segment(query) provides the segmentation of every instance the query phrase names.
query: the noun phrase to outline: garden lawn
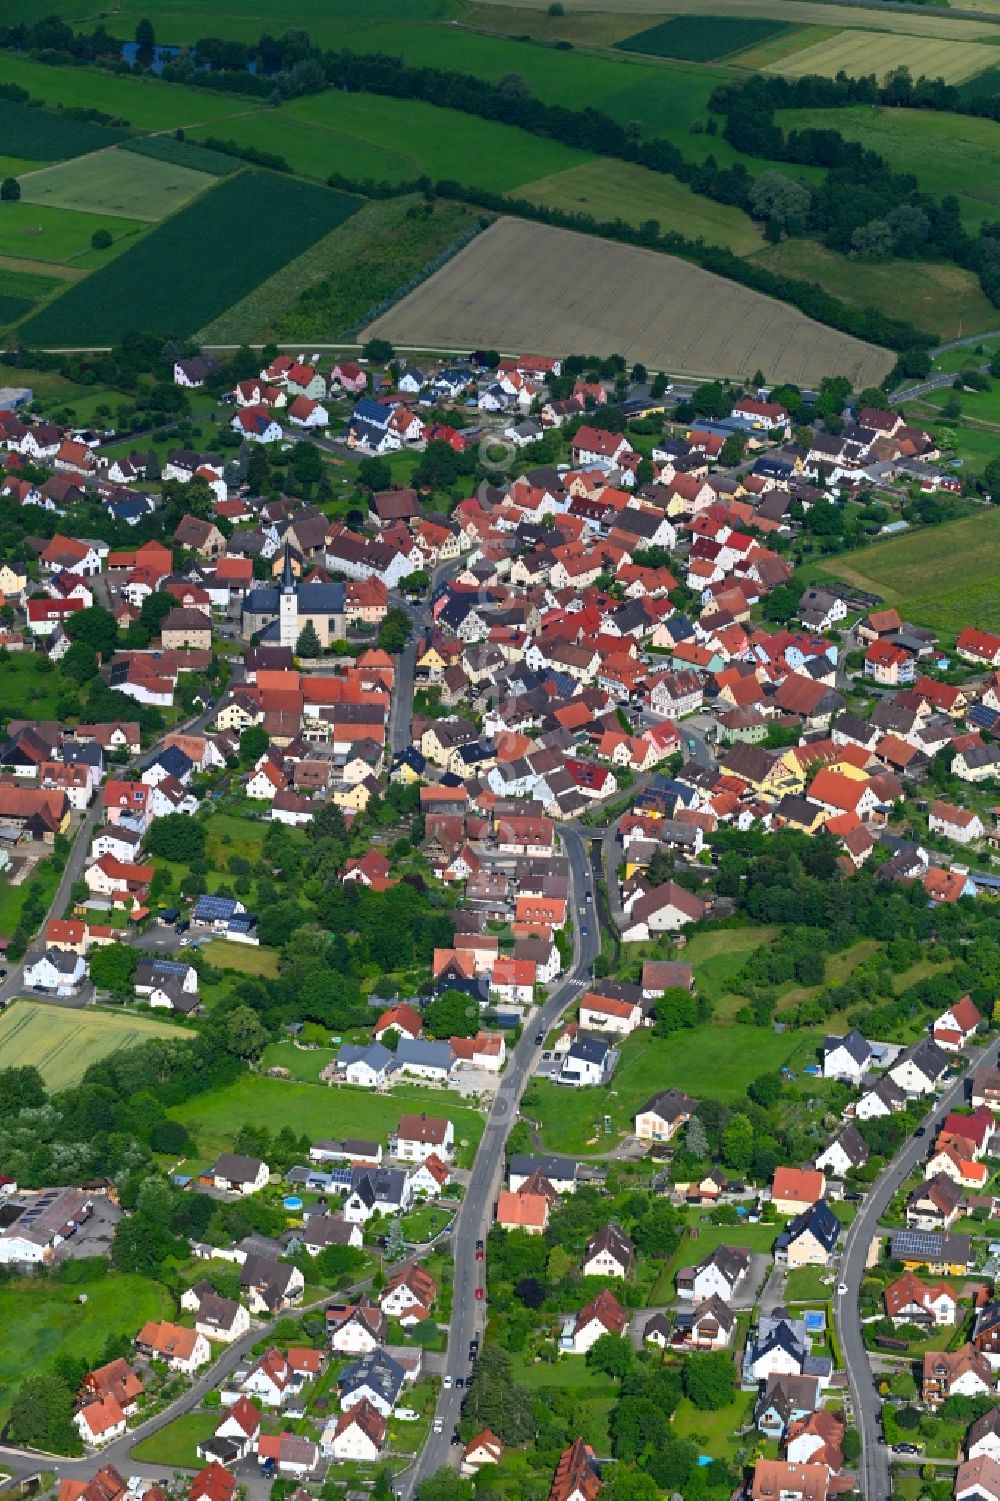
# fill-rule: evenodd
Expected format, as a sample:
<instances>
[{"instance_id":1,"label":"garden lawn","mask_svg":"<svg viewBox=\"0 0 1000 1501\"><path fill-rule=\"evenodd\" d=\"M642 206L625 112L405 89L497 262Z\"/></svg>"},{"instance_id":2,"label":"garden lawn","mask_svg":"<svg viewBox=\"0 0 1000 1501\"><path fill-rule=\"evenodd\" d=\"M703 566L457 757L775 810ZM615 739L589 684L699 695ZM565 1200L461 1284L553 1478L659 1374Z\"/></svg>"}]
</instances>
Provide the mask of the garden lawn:
<instances>
[{"instance_id":1,"label":"garden lawn","mask_svg":"<svg viewBox=\"0 0 1000 1501\"><path fill-rule=\"evenodd\" d=\"M4 663L0 678L0 719L20 718L30 711L33 718L44 719L55 717L57 702L65 686L65 681L45 656L23 653L13 653ZM18 368L17 381L36 389L30 374ZM56 376L56 382L69 391L80 389Z\"/></svg>"},{"instance_id":2,"label":"garden lawn","mask_svg":"<svg viewBox=\"0 0 1000 1501\"><path fill-rule=\"evenodd\" d=\"M28 1279L0 1284L0 1415L5 1421L15 1389L27 1373L37 1374L50 1368L55 1358L63 1353L95 1362L110 1334L132 1334L148 1320L171 1317L175 1307L166 1287L136 1274L112 1273L101 1280L69 1285L55 1280ZM75 1301L82 1292L88 1297L84 1305Z\"/></svg>"},{"instance_id":3,"label":"garden lawn","mask_svg":"<svg viewBox=\"0 0 1000 1501\"><path fill-rule=\"evenodd\" d=\"M230 942L224 939L214 939L201 949L210 963L219 968L259 977L276 978L278 974L278 955L276 950L263 947L256 947Z\"/></svg>"},{"instance_id":4,"label":"garden lawn","mask_svg":"<svg viewBox=\"0 0 1000 1501\"><path fill-rule=\"evenodd\" d=\"M786 1277L784 1297L785 1301L799 1303L820 1303L829 1301L836 1278L830 1268L815 1266L805 1266L790 1270Z\"/></svg>"},{"instance_id":5,"label":"garden lawn","mask_svg":"<svg viewBox=\"0 0 1000 1501\"><path fill-rule=\"evenodd\" d=\"M877 594L887 606L894 606L902 616L936 630L951 640L964 626L973 625L989 630L1000 631L1000 594L995 585L1000 564L1000 511L994 508L960 520L918 530L878 542L858 551L838 555L810 568L811 582L833 578ZM1000 437L990 439L994 457L1000 447Z\"/></svg>"},{"instance_id":6,"label":"garden lawn","mask_svg":"<svg viewBox=\"0 0 1000 1501\"><path fill-rule=\"evenodd\" d=\"M457 1161L468 1163L482 1135L485 1117L462 1103L457 1093L406 1085L385 1094L349 1086L329 1087L245 1075L229 1086L205 1093L170 1110L169 1114L186 1125L197 1139L199 1156L211 1158L231 1147L233 1135L243 1123L251 1122L277 1132L285 1124L316 1139L358 1135L382 1140L397 1127L401 1114L425 1112L450 1118L454 1122L456 1142L467 1141L468 1148L456 1147Z\"/></svg>"},{"instance_id":7,"label":"garden lawn","mask_svg":"<svg viewBox=\"0 0 1000 1501\"><path fill-rule=\"evenodd\" d=\"M199 1443L212 1435L221 1417L219 1409L206 1409L179 1417L136 1445L132 1454L136 1460L166 1467L201 1468L203 1462L197 1457L196 1448Z\"/></svg>"},{"instance_id":8,"label":"garden lawn","mask_svg":"<svg viewBox=\"0 0 1000 1501\"><path fill-rule=\"evenodd\" d=\"M693 1439L698 1443L700 1452L709 1455L714 1459L733 1460L744 1441L739 1431L751 1421L756 1393L739 1391L734 1393L733 1399L726 1407L712 1411L703 1411L695 1408L688 1398L682 1398L671 1420L671 1432L675 1437Z\"/></svg>"},{"instance_id":9,"label":"garden lawn","mask_svg":"<svg viewBox=\"0 0 1000 1501\"><path fill-rule=\"evenodd\" d=\"M263 172L242 172L226 179L154 229L109 265L69 290L24 325L25 340L71 344L108 344L134 326L136 306L143 306L143 328L154 334L187 336L247 293L262 280L351 215L360 204L356 198ZM55 212L17 205L28 213Z\"/></svg>"},{"instance_id":10,"label":"garden lawn","mask_svg":"<svg viewBox=\"0 0 1000 1501\"><path fill-rule=\"evenodd\" d=\"M454 1217L452 1212L430 1205L421 1205L402 1219L402 1229L407 1241L417 1244L425 1244L441 1234Z\"/></svg>"},{"instance_id":11,"label":"garden lawn","mask_svg":"<svg viewBox=\"0 0 1000 1501\"><path fill-rule=\"evenodd\" d=\"M648 1306L660 1306L674 1301L676 1294L674 1279L678 1268L700 1261L721 1245L744 1246L753 1253L771 1253L780 1225L764 1223L751 1224L742 1221L729 1225L715 1225L708 1217L708 1211L695 1210L688 1219L689 1228L697 1232L696 1236L686 1235L673 1254L663 1262L658 1280L650 1294Z\"/></svg>"},{"instance_id":12,"label":"garden lawn","mask_svg":"<svg viewBox=\"0 0 1000 1501\"><path fill-rule=\"evenodd\" d=\"M63 1089L77 1083L89 1066L117 1050L156 1038L167 1037L184 1040L186 1033L175 1025L152 1021L137 1015L90 1009L80 1010L64 1008L47 1003L21 999L7 1006L0 1017L0 1056L5 1066L36 1066L50 1092ZM8 916L0 905L0 930L4 929ZM17 893L19 889L4 886L3 890Z\"/></svg>"},{"instance_id":13,"label":"garden lawn","mask_svg":"<svg viewBox=\"0 0 1000 1501\"><path fill-rule=\"evenodd\" d=\"M138 220L96 213L75 211L52 206L22 201L0 204L0 253L41 262L69 262L91 252L91 238L97 230L107 230L117 242L137 233L144 227Z\"/></svg>"},{"instance_id":14,"label":"garden lawn","mask_svg":"<svg viewBox=\"0 0 1000 1501\"><path fill-rule=\"evenodd\" d=\"M336 1056L336 1048L298 1048L291 1040L269 1044L262 1057L261 1064L265 1070L277 1067L287 1069L294 1079L303 1082L318 1083L321 1072Z\"/></svg>"},{"instance_id":15,"label":"garden lawn","mask_svg":"<svg viewBox=\"0 0 1000 1501\"><path fill-rule=\"evenodd\" d=\"M545 1150L568 1152L604 1151L615 1144L615 1137L630 1133L637 1110L655 1093L674 1086L700 1097L708 1095L730 1103L743 1099L748 1083L757 1076L787 1066L797 1070L814 1061L823 1034L818 1031L804 1031L785 1036L762 1028L712 1022L659 1039L647 1031L634 1034L623 1043L621 1061L609 1087L598 1090L569 1090L546 1081L532 1081L524 1100L523 1115L539 1122ZM603 1114L611 1116L613 1135L603 1135Z\"/></svg>"}]
</instances>

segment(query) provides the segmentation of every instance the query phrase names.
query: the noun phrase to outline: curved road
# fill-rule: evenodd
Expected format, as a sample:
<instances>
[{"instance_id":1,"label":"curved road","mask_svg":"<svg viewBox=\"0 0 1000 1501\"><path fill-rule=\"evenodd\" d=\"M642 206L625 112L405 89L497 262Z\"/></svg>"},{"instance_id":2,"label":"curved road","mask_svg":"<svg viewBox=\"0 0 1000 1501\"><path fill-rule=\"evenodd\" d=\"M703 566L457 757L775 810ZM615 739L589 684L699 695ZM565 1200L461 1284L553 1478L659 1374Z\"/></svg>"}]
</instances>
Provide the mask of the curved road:
<instances>
[{"instance_id":1,"label":"curved road","mask_svg":"<svg viewBox=\"0 0 1000 1501\"><path fill-rule=\"evenodd\" d=\"M958 1079L937 1099L925 1119L926 1137L911 1137L873 1185L847 1233L841 1259L838 1286L847 1289L834 1298L834 1319L850 1383L856 1426L862 1440L863 1454L859 1472L862 1489L868 1501L888 1501L891 1489L890 1455L880 1436L881 1403L874 1388L868 1354L863 1342L859 1305L859 1293L870 1243L894 1195L925 1156L933 1137L931 1121L964 1101L966 1081L977 1068L996 1064L1000 1042L993 1042L985 1049L977 1052Z\"/></svg>"}]
</instances>

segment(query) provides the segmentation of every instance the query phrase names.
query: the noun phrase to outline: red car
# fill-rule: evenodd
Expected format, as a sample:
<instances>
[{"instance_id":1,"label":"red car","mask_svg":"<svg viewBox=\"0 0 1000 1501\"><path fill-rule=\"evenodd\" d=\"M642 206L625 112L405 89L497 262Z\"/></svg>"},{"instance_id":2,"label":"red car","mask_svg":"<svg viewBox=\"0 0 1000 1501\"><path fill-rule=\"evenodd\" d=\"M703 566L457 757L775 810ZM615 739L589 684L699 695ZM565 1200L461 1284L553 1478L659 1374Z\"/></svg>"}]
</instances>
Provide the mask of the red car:
<instances>
[{"instance_id":1,"label":"red car","mask_svg":"<svg viewBox=\"0 0 1000 1501\"><path fill-rule=\"evenodd\" d=\"M481 1301L484 1297L484 1289L480 1286L475 1287L475 1298Z\"/></svg>"},{"instance_id":2,"label":"red car","mask_svg":"<svg viewBox=\"0 0 1000 1501\"><path fill-rule=\"evenodd\" d=\"M484 1260L484 1250L481 1248L477 1248L476 1253L476 1260L480 1262Z\"/></svg>"}]
</instances>

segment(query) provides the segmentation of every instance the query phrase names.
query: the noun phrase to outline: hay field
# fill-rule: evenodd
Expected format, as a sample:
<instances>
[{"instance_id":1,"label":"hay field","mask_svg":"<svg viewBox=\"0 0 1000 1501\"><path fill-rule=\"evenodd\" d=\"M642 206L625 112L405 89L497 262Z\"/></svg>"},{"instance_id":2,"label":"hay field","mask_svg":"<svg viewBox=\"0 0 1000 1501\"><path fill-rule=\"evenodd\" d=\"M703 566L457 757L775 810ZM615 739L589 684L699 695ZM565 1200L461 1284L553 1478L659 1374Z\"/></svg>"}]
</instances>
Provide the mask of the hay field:
<instances>
[{"instance_id":1,"label":"hay field","mask_svg":"<svg viewBox=\"0 0 1000 1501\"><path fill-rule=\"evenodd\" d=\"M21 201L146 221L159 220L188 202L200 192L214 185L217 179L206 173L134 153L112 148L26 174L21 179Z\"/></svg>"},{"instance_id":2,"label":"hay field","mask_svg":"<svg viewBox=\"0 0 1000 1501\"><path fill-rule=\"evenodd\" d=\"M852 78L874 74L880 78L902 64L907 66L913 76L942 77L946 83L959 83L982 71L994 61L994 50L977 42L913 36L905 38L888 34L877 36L869 32L848 30L838 36L815 44L771 63L764 71L794 78L813 73L833 78L842 71Z\"/></svg>"},{"instance_id":3,"label":"hay field","mask_svg":"<svg viewBox=\"0 0 1000 1501\"><path fill-rule=\"evenodd\" d=\"M398 346L425 349L487 346L555 355L581 350L606 355L617 352L652 367L678 373L743 377L760 367L768 380L814 385L826 374L843 374L856 387L878 383L893 365L891 352L829 329L785 305L670 256L561 229L503 217L394 308L368 326L360 338L385 337Z\"/></svg>"},{"instance_id":4,"label":"hay field","mask_svg":"<svg viewBox=\"0 0 1000 1501\"><path fill-rule=\"evenodd\" d=\"M597 220L610 221L619 218L636 226L655 218L663 230L675 230L689 238L703 237L707 242L723 246L740 255L762 248L762 231L739 209L699 196L677 179L631 164L604 158L545 177L518 189L518 196L565 211L592 214Z\"/></svg>"},{"instance_id":5,"label":"hay field","mask_svg":"<svg viewBox=\"0 0 1000 1501\"><path fill-rule=\"evenodd\" d=\"M130 1047L155 1037L184 1037L183 1033L174 1026L123 1013L119 1016L87 1008L79 1010L19 999L0 1013L0 1067L17 1067L33 1065L39 1069L47 1090L54 1091L66 1088L78 1081L90 1065L123 1047Z\"/></svg>"}]
</instances>

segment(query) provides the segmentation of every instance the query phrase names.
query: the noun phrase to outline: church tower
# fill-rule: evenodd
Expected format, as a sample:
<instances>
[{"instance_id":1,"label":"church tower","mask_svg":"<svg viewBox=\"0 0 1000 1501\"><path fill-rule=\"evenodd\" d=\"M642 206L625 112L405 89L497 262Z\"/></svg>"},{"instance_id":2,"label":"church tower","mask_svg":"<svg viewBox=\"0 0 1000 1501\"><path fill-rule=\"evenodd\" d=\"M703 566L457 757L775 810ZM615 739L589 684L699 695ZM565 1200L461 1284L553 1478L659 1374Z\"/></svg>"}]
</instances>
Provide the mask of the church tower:
<instances>
[{"instance_id":1,"label":"church tower","mask_svg":"<svg viewBox=\"0 0 1000 1501\"><path fill-rule=\"evenodd\" d=\"M299 634L297 596L297 582L293 571L290 544L286 543L279 598L279 633L280 644L294 649Z\"/></svg>"}]
</instances>

